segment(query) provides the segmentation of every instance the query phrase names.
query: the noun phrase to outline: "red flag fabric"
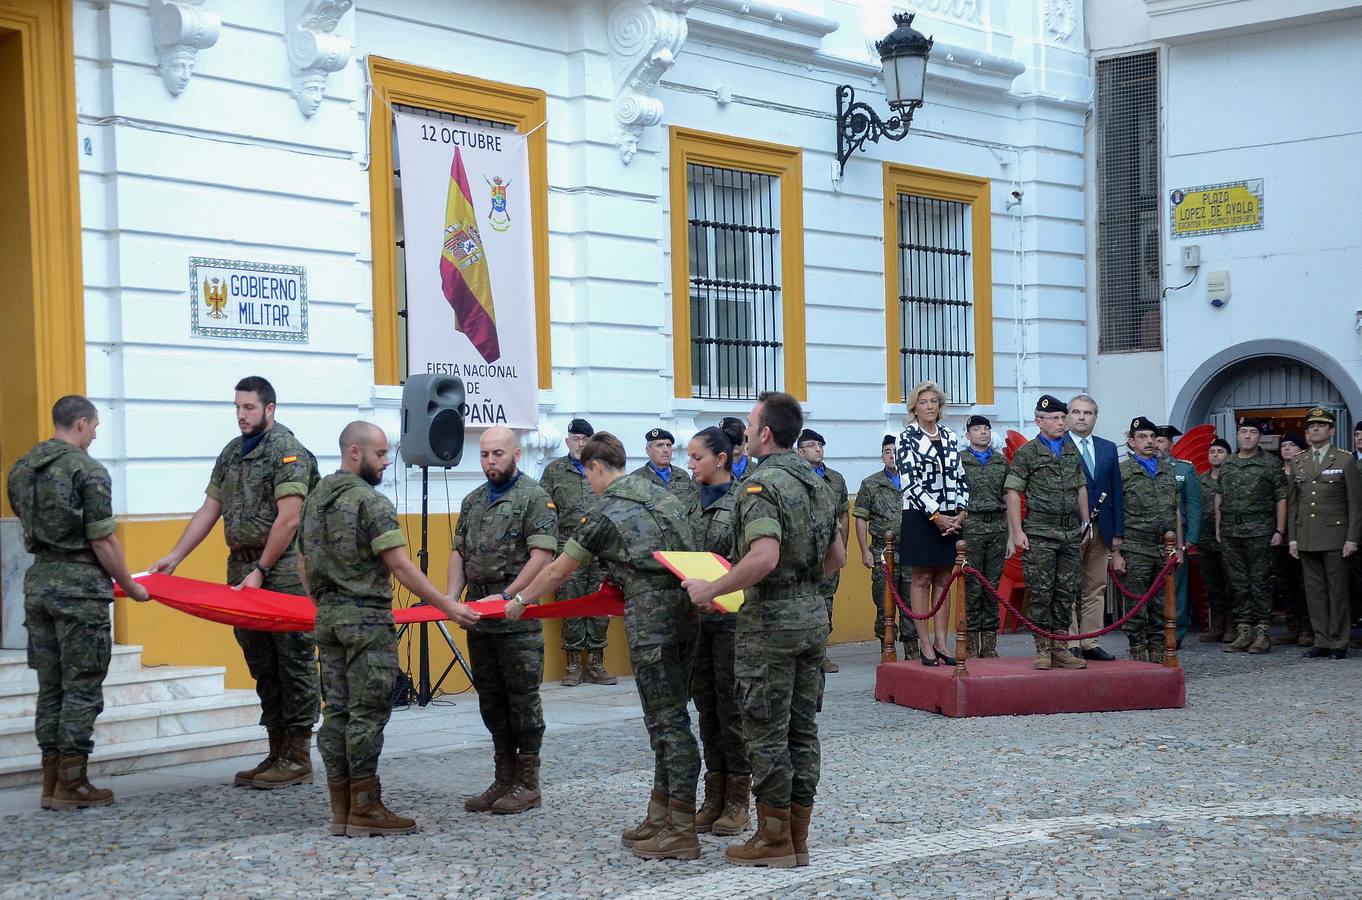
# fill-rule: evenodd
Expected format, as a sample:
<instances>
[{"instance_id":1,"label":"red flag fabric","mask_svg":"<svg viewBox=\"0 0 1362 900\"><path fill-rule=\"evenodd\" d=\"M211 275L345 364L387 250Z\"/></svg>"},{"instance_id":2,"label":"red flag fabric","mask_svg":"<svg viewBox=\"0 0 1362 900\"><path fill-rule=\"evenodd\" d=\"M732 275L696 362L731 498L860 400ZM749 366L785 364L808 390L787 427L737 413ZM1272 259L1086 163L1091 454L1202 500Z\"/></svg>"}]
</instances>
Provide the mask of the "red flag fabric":
<instances>
[{"instance_id":1,"label":"red flag fabric","mask_svg":"<svg viewBox=\"0 0 1362 900\"><path fill-rule=\"evenodd\" d=\"M1193 428L1172 444L1169 452L1173 457L1192 463L1198 474L1202 474L1210 468L1208 453L1211 444L1216 438L1215 427L1209 424L1202 424Z\"/></svg>"},{"instance_id":2,"label":"red flag fabric","mask_svg":"<svg viewBox=\"0 0 1362 900\"><path fill-rule=\"evenodd\" d=\"M451 165L440 268L443 294L455 313L456 329L467 336L487 363L492 363L500 357L491 282L485 246L478 231L470 187L460 151L456 145Z\"/></svg>"}]
</instances>

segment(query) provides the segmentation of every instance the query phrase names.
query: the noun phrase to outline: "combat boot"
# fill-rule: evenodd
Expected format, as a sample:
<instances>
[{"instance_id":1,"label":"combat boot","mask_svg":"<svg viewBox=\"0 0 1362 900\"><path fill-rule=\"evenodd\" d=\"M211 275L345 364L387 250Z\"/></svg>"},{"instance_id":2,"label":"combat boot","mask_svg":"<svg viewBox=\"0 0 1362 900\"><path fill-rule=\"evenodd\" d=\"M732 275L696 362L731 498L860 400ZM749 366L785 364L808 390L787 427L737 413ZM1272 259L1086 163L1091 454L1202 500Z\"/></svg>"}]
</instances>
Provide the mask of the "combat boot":
<instances>
[{"instance_id":1,"label":"combat boot","mask_svg":"<svg viewBox=\"0 0 1362 900\"><path fill-rule=\"evenodd\" d=\"M919 644L915 631L910 637L901 638L903 649L903 654L902 659L910 661L919 659Z\"/></svg>"},{"instance_id":2,"label":"combat boot","mask_svg":"<svg viewBox=\"0 0 1362 900\"><path fill-rule=\"evenodd\" d=\"M1052 667L1052 660L1049 640L1038 635L1033 634L1035 646L1035 651L1033 659L1033 668L1037 670L1050 670Z\"/></svg>"},{"instance_id":3,"label":"combat boot","mask_svg":"<svg viewBox=\"0 0 1362 900\"><path fill-rule=\"evenodd\" d=\"M57 780L50 802L50 808L54 810L62 810L100 806L112 803L115 796L111 790L94 787L87 779L87 755L60 757L58 764Z\"/></svg>"},{"instance_id":4,"label":"combat boot","mask_svg":"<svg viewBox=\"0 0 1362 900\"><path fill-rule=\"evenodd\" d=\"M1254 654L1265 654L1269 652L1271 648L1271 642L1269 634L1269 626L1266 624L1260 624L1256 626L1256 638L1249 646L1247 652Z\"/></svg>"},{"instance_id":5,"label":"combat boot","mask_svg":"<svg viewBox=\"0 0 1362 900\"><path fill-rule=\"evenodd\" d=\"M350 786L351 792L346 832L349 837L394 835L410 833L416 831L416 824L413 819L396 815L386 808L381 799L381 783L376 775L370 778L352 781Z\"/></svg>"},{"instance_id":6,"label":"combat boot","mask_svg":"<svg viewBox=\"0 0 1362 900\"><path fill-rule=\"evenodd\" d=\"M536 754L522 754L517 755L515 765L515 777L510 790L494 802L491 809L492 814L518 814L542 806L542 798L539 783L540 757Z\"/></svg>"},{"instance_id":7,"label":"combat boot","mask_svg":"<svg viewBox=\"0 0 1362 900\"><path fill-rule=\"evenodd\" d=\"M1231 615L1227 613L1224 617L1224 632L1220 640L1223 643L1231 643L1237 639L1237 627Z\"/></svg>"},{"instance_id":8,"label":"combat boot","mask_svg":"<svg viewBox=\"0 0 1362 900\"><path fill-rule=\"evenodd\" d=\"M1224 648L1224 652L1245 652L1254 641L1251 627L1247 624L1241 623L1236 626L1237 630L1237 637Z\"/></svg>"},{"instance_id":9,"label":"combat boot","mask_svg":"<svg viewBox=\"0 0 1362 900\"><path fill-rule=\"evenodd\" d=\"M1054 667L1064 669L1086 669L1086 661L1080 656L1075 656L1067 646L1058 642L1053 642L1051 649L1051 659Z\"/></svg>"},{"instance_id":10,"label":"combat boot","mask_svg":"<svg viewBox=\"0 0 1362 900\"><path fill-rule=\"evenodd\" d=\"M268 729L269 748L265 758L253 768L237 772L234 777L234 783L239 786L254 786L255 778L273 768L278 761L283 750L286 738L286 729Z\"/></svg>"},{"instance_id":11,"label":"combat boot","mask_svg":"<svg viewBox=\"0 0 1362 900\"><path fill-rule=\"evenodd\" d=\"M668 803L666 824L655 836L635 842L630 849L634 856L645 859L662 859L693 860L699 858L701 851L695 828L695 807L693 803L672 799Z\"/></svg>"},{"instance_id":12,"label":"combat boot","mask_svg":"<svg viewBox=\"0 0 1362 900\"><path fill-rule=\"evenodd\" d=\"M791 803L791 841L796 861L796 866L801 867L810 865L807 842L808 832L812 811L812 805L807 806Z\"/></svg>"},{"instance_id":13,"label":"combat boot","mask_svg":"<svg viewBox=\"0 0 1362 900\"><path fill-rule=\"evenodd\" d=\"M566 687L576 686L581 684L583 676L579 651L569 650L566 654L566 669L560 684Z\"/></svg>"},{"instance_id":14,"label":"combat boot","mask_svg":"<svg viewBox=\"0 0 1362 900\"><path fill-rule=\"evenodd\" d=\"M600 685L613 685L617 683L617 678L609 673L605 668L602 649L588 651L588 665L583 678L589 683Z\"/></svg>"},{"instance_id":15,"label":"combat boot","mask_svg":"<svg viewBox=\"0 0 1362 900\"><path fill-rule=\"evenodd\" d=\"M746 830L750 823L750 796L751 774L731 775L727 778L725 803L722 816L713 822L712 833L718 836L731 836L739 834Z\"/></svg>"},{"instance_id":16,"label":"combat boot","mask_svg":"<svg viewBox=\"0 0 1362 900\"><path fill-rule=\"evenodd\" d=\"M969 631L966 635L966 656L970 659L975 659L980 657L981 634L975 631Z\"/></svg>"},{"instance_id":17,"label":"combat boot","mask_svg":"<svg viewBox=\"0 0 1362 900\"><path fill-rule=\"evenodd\" d=\"M1129 650L1129 656L1132 661L1141 662L1148 661L1146 646L1142 645L1131 644Z\"/></svg>"},{"instance_id":18,"label":"combat boot","mask_svg":"<svg viewBox=\"0 0 1362 900\"><path fill-rule=\"evenodd\" d=\"M726 773L707 771L704 780L704 800L699 810L695 813L694 828L697 833L709 833L713 823L724 814L727 778Z\"/></svg>"},{"instance_id":19,"label":"combat boot","mask_svg":"<svg viewBox=\"0 0 1362 900\"><path fill-rule=\"evenodd\" d=\"M1198 638L1199 642L1207 643L1219 641L1224 631L1224 618L1223 614L1213 611L1209 612L1209 621L1207 627Z\"/></svg>"},{"instance_id":20,"label":"combat boot","mask_svg":"<svg viewBox=\"0 0 1362 900\"><path fill-rule=\"evenodd\" d=\"M994 658L998 658L998 654L996 645L997 633L993 631L985 631L980 633L980 647L979 658L983 659Z\"/></svg>"},{"instance_id":21,"label":"combat boot","mask_svg":"<svg viewBox=\"0 0 1362 900\"><path fill-rule=\"evenodd\" d=\"M1287 629L1285 633L1271 640L1271 642L1280 645L1296 645L1300 636L1301 628L1299 619L1295 618L1291 618L1286 621Z\"/></svg>"},{"instance_id":22,"label":"combat boot","mask_svg":"<svg viewBox=\"0 0 1362 900\"><path fill-rule=\"evenodd\" d=\"M494 803L510 791L515 774L515 753L496 752L494 758L494 782L480 794L466 797L464 801L464 810L475 813L491 811Z\"/></svg>"},{"instance_id":23,"label":"combat boot","mask_svg":"<svg viewBox=\"0 0 1362 900\"><path fill-rule=\"evenodd\" d=\"M666 825L668 812L668 797L654 790L650 797L645 818L636 826L623 832L621 842L623 847L630 848L636 843L656 836Z\"/></svg>"},{"instance_id":24,"label":"combat boot","mask_svg":"<svg viewBox=\"0 0 1362 900\"><path fill-rule=\"evenodd\" d=\"M347 832L347 825L349 816L351 797L351 782L347 779L339 781L328 781L328 787L333 818L330 833L334 836L345 836Z\"/></svg>"},{"instance_id":25,"label":"combat boot","mask_svg":"<svg viewBox=\"0 0 1362 900\"><path fill-rule=\"evenodd\" d=\"M821 667L823 673L828 674L840 672L840 666L825 655Z\"/></svg>"},{"instance_id":26,"label":"combat boot","mask_svg":"<svg viewBox=\"0 0 1362 900\"><path fill-rule=\"evenodd\" d=\"M58 779L58 772L59 754L55 752L42 755L42 792L39 805L43 809L51 809L51 801Z\"/></svg>"},{"instance_id":27,"label":"combat boot","mask_svg":"<svg viewBox=\"0 0 1362 900\"><path fill-rule=\"evenodd\" d=\"M1309 622L1305 622L1302 627L1301 632L1297 640L1297 646L1302 647L1313 647L1315 642L1315 635L1313 627Z\"/></svg>"},{"instance_id":28,"label":"combat boot","mask_svg":"<svg viewBox=\"0 0 1362 900\"><path fill-rule=\"evenodd\" d=\"M274 766L256 777L250 786L261 789L276 789L306 783L311 783L313 779L313 771L310 753L311 735L310 726L289 729L282 751Z\"/></svg>"},{"instance_id":29,"label":"combat boot","mask_svg":"<svg viewBox=\"0 0 1362 900\"><path fill-rule=\"evenodd\" d=\"M743 844L730 844L725 851L725 858L729 863L737 865L782 868L792 868L797 863L791 837L791 810L782 809L757 802L758 817L756 833Z\"/></svg>"}]
</instances>

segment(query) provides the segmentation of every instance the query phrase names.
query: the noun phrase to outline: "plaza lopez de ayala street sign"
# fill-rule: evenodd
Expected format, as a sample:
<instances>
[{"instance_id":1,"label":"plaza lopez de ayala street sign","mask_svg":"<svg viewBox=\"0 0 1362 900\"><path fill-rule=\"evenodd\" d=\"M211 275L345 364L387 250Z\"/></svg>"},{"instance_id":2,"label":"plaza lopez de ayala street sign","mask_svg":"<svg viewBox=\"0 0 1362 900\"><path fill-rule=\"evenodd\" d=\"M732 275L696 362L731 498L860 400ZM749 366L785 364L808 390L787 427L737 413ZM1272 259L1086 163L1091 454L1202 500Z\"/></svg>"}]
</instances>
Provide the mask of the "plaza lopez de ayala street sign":
<instances>
[{"instance_id":1,"label":"plaza lopez de ayala street sign","mask_svg":"<svg viewBox=\"0 0 1362 900\"><path fill-rule=\"evenodd\" d=\"M191 334L198 337L240 339L301 343L308 342L308 313L306 268L297 266L208 258L190 257L190 276Z\"/></svg>"},{"instance_id":2,"label":"plaza lopez de ayala street sign","mask_svg":"<svg viewBox=\"0 0 1362 900\"><path fill-rule=\"evenodd\" d=\"M1220 233L1263 229L1264 222L1263 179L1243 181L1176 189L1170 191L1170 230L1172 239Z\"/></svg>"}]
</instances>

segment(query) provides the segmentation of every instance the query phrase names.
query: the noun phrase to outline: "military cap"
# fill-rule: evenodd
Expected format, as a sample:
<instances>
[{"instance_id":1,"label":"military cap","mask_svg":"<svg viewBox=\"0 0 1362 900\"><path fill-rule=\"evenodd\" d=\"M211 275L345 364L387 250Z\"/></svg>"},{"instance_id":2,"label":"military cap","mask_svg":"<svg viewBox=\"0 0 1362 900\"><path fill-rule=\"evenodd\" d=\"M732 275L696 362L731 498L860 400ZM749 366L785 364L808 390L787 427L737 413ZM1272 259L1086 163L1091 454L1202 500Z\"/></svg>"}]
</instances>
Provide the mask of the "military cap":
<instances>
[{"instance_id":1,"label":"military cap","mask_svg":"<svg viewBox=\"0 0 1362 900\"><path fill-rule=\"evenodd\" d=\"M976 414L969 417L967 421L966 427L971 428L977 426L987 426L991 428L991 421L985 416Z\"/></svg>"},{"instance_id":2,"label":"military cap","mask_svg":"<svg viewBox=\"0 0 1362 900\"><path fill-rule=\"evenodd\" d=\"M1247 416L1241 416L1238 420L1238 427L1243 428L1252 428L1258 430L1260 434L1267 431L1266 423L1259 419Z\"/></svg>"},{"instance_id":3,"label":"military cap","mask_svg":"<svg viewBox=\"0 0 1362 900\"><path fill-rule=\"evenodd\" d=\"M1155 428L1157 436L1169 439L1174 439L1184 434L1176 426L1170 425L1162 425Z\"/></svg>"},{"instance_id":4,"label":"military cap","mask_svg":"<svg viewBox=\"0 0 1362 900\"><path fill-rule=\"evenodd\" d=\"M1334 413L1321 407L1313 407L1308 412L1305 420L1307 425L1313 423L1320 423L1334 425L1336 421Z\"/></svg>"},{"instance_id":5,"label":"military cap","mask_svg":"<svg viewBox=\"0 0 1362 900\"><path fill-rule=\"evenodd\" d=\"M893 446L896 444L897 440L894 435L887 434L883 436L882 443L882 448L888 446Z\"/></svg>"},{"instance_id":6,"label":"military cap","mask_svg":"<svg viewBox=\"0 0 1362 900\"><path fill-rule=\"evenodd\" d=\"M1057 412L1062 413L1067 413L1067 405L1062 401L1053 395L1045 394L1040 397L1036 403L1035 412L1038 414L1048 414Z\"/></svg>"},{"instance_id":7,"label":"military cap","mask_svg":"<svg viewBox=\"0 0 1362 900\"><path fill-rule=\"evenodd\" d=\"M645 437L645 441L650 443L656 441L667 441L675 444L674 436L667 430L660 428L653 428L646 433Z\"/></svg>"},{"instance_id":8,"label":"military cap","mask_svg":"<svg viewBox=\"0 0 1362 900\"><path fill-rule=\"evenodd\" d=\"M1362 420L1359 420L1354 427L1354 433L1362 432Z\"/></svg>"},{"instance_id":9,"label":"military cap","mask_svg":"<svg viewBox=\"0 0 1362 900\"><path fill-rule=\"evenodd\" d=\"M1140 431L1151 431L1159 435L1162 429L1157 426L1148 418L1144 416L1138 416L1131 420L1129 431L1132 435Z\"/></svg>"},{"instance_id":10,"label":"military cap","mask_svg":"<svg viewBox=\"0 0 1362 900\"><path fill-rule=\"evenodd\" d=\"M594 430L588 421L582 418L573 418L569 424L567 430L567 434L580 435L588 437L594 435Z\"/></svg>"},{"instance_id":11,"label":"military cap","mask_svg":"<svg viewBox=\"0 0 1362 900\"><path fill-rule=\"evenodd\" d=\"M1304 450L1308 448L1308 443L1301 433L1294 431L1286 431L1281 438L1281 443L1285 443L1289 442L1295 444L1299 449Z\"/></svg>"},{"instance_id":12,"label":"military cap","mask_svg":"<svg viewBox=\"0 0 1362 900\"><path fill-rule=\"evenodd\" d=\"M1228 441L1222 438L1216 438L1210 443L1210 448L1214 448L1218 447L1228 452L1233 451Z\"/></svg>"},{"instance_id":13,"label":"military cap","mask_svg":"<svg viewBox=\"0 0 1362 900\"><path fill-rule=\"evenodd\" d=\"M797 441L797 445L801 445L807 442L813 441L825 445L826 442L822 435L810 429L805 428L800 434Z\"/></svg>"}]
</instances>

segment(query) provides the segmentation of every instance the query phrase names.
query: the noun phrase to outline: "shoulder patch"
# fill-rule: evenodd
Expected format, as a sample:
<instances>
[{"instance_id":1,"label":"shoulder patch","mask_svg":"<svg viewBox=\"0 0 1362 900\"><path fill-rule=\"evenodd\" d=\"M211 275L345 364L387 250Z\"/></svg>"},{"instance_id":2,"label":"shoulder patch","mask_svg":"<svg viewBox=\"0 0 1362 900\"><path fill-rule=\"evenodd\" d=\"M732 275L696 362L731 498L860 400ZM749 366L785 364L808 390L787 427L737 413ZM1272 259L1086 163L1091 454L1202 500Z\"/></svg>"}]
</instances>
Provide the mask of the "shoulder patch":
<instances>
[{"instance_id":1,"label":"shoulder patch","mask_svg":"<svg viewBox=\"0 0 1362 900\"><path fill-rule=\"evenodd\" d=\"M745 488L746 493L751 494L757 494L763 492L763 487L760 485L751 485Z\"/></svg>"},{"instance_id":2,"label":"shoulder patch","mask_svg":"<svg viewBox=\"0 0 1362 900\"><path fill-rule=\"evenodd\" d=\"M549 500L546 504L548 509L552 510L556 510L556 506L553 501Z\"/></svg>"},{"instance_id":3,"label":"shoulder patch","mask_svg":"<svg viewBox=\"0 0 1362 900\"><path fill-rule=\"evenodd\" d=\"M299 456L291 454L287 456L282 457L281 462L287 464L296 462Z\"/></svg>"}]
</instances>

